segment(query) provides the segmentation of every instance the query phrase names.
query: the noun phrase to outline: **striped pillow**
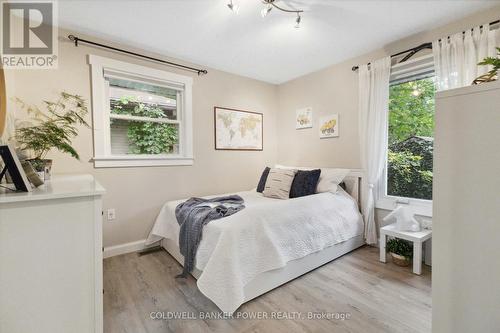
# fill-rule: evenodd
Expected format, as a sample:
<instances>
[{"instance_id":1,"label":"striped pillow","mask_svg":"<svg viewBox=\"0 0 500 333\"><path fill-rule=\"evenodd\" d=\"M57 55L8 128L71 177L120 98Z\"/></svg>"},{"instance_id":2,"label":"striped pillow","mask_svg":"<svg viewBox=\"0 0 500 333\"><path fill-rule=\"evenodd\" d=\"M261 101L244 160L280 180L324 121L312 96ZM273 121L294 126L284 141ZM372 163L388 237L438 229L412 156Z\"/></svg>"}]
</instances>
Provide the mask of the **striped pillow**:
<instances>
[{"instance_id":1,"label":"striped pillow","mask_svg":"<svg viewBox=\"0 0 500 333\"><path fill-rule=\"evenodd\" d=\"M263 193L264 196L273 198L282 199L288 199L292 183L296 174L296 170L290 170L273 168L269 172Z\"/></svg>"}]
</instances>

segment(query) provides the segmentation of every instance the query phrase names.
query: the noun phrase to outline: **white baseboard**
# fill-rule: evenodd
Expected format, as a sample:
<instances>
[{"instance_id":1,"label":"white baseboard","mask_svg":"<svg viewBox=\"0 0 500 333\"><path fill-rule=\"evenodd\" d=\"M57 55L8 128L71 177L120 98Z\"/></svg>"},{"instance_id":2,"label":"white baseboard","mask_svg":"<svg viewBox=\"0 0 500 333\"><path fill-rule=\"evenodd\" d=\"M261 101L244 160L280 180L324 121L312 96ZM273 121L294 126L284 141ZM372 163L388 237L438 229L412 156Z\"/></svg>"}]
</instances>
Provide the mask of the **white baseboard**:
<instances>
[{"instance_id":1,"label":"white baseboard","mask_svg":"<svg viewBox=\"0 0 500 333\"><path fill-rule=\"evenodd\" d=\"M107 258L124 254L135 252L142 250L146 247L145 245L146 239L118 245L107 247L104 248L103 254L103 258Z\"/></svg>"}]
</instances>

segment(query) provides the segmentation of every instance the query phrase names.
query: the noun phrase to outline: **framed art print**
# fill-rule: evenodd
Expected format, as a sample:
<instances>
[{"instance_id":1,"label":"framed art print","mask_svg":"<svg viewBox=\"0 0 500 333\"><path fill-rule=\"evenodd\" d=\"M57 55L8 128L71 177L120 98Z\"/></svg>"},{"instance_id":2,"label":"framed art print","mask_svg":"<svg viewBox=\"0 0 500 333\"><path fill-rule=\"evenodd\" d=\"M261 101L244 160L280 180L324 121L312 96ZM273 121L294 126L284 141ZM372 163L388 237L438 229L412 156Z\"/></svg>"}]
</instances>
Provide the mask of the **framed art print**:
<instances>
[{"instance_id":1,"label":"framed art print","mask_svg":"<svg viewBox=\"0 0 500 333\"><path fill-rule=\"evenodd\" d=\"M308 108L304 108L296 110L296 129L312 128L312 108L310 107L306 107Z\"/></svg>"},{"instance_id":2,"label":"framed art print","mask_svg":"<svg viewBox=\"0 0 500 333\"><path fill-rule=\"evenodd\" d=\"M216 150L248 150L263 151L263 114L259 113L234 109L219 107L214 107L214 117L215 147Z\"/></svg>"},{"instance_id":3,"label":"framed art print","mask_svg":"<svg viewBox=\"0 0 500 333\"><path fill-rule=\"evenodd\" d=\"M330 114L332 115L325 116L320 118L320 123L319 127L320 133L320 138L328 138L337 137L339 136L339 132L338 127L339 127L338 118L338 114Z\"/></svg>"},{"instance_id":4,"label":"framed art print","mask_svg":"<svg viewBox=\"0 0 500 333\"><path fill-rule=\"evenodd\" d=\"M13 145L0 145L0 160L3 164L0 164L0 182L7 171L8 171L14 185L17 191L27 192L31 192L32 188L27 177Z\"/></svg>"}]
</instances>

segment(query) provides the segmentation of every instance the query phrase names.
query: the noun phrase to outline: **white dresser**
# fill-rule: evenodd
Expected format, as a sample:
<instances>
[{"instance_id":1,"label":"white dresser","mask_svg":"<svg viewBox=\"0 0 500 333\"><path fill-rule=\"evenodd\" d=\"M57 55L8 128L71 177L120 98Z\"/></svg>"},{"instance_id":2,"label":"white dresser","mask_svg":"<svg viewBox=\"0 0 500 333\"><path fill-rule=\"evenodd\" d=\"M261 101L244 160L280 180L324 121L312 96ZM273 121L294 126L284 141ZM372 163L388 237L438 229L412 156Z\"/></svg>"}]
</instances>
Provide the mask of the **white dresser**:
<instances>
[{"instance_id":1,"label":"white dresser","mask_svg":"<svg viewBox=\"0 0 500 333\"><path fill-rule=\"evenodd\" d=\"M0 190L0 333L99 333L103 332L102 237L102 196L105 191L90 175L68 175L66 176L54 176L53 179L30 193L13 193L4 189Z\"/></svg>"},{"instance_id":2,"label":"white dresser","mask_svg":"<svg viewBox=\"0 0 500 333\"><path fill-rule=\"evenodd\" d=\"M476 332L500 332L500 266L499 262L500 244L500 82L495 82L441 92L436 95L436 120L434 154L433 215L432 288L433 332L447 333Z\"/></svg>"}]
</instances>

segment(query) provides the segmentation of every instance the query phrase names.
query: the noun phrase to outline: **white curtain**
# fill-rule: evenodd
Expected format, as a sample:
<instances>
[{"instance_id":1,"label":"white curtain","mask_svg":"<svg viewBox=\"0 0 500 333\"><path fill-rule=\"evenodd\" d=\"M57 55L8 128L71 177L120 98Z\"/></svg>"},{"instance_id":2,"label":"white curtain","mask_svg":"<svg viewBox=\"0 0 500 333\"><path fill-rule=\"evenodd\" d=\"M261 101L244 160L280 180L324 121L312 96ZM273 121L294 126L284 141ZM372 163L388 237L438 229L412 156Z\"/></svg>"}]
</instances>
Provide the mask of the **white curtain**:
<instances>
[{"instance_id":1,"label":"white curtain","mask_svg":"<svg viewBox=\"0 0 500 333\"><path fill-rule=\"evenodd\" d=\"M363 183L368 186L363 192L365 193L363 203L363 213L365 221L365 235L366 243L371 244L377 244L377 233L374 213L374 209L377 190L382 175L387 147L388 135L387 125L389 98L389 87L391 64L391 58L387 57L376 61L369 65L361 65L359 68L359 129L362 167L365 171L367 181Z\"/></svg>"},{"instance_id":2,"label":"white curtain","mask_svg":"<svg viewBox=\"0 0 500 333\"><path fill-rule=\"evenodd\" d=\"M474 79L486 73L492 68L476 65L488 56L496 56L497 53L495 47L500 45L500 33L496 30L490 30L489 24L484 24L482 28L479 26L465 32L465 35L461 32L434 42L433 43L433 50L437 88L439 90L444 90L457 88L471 85Z\"/></svg>"}]
</instances>

